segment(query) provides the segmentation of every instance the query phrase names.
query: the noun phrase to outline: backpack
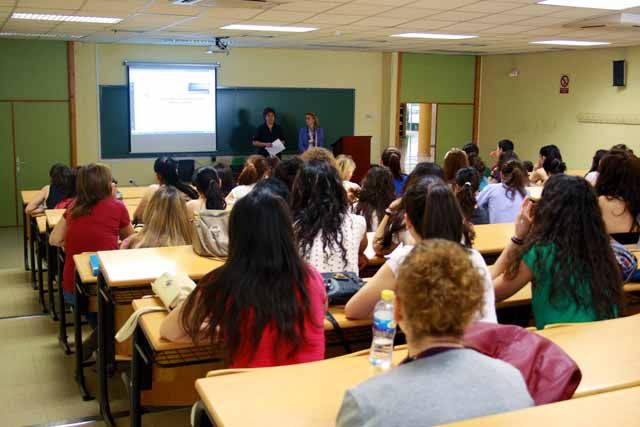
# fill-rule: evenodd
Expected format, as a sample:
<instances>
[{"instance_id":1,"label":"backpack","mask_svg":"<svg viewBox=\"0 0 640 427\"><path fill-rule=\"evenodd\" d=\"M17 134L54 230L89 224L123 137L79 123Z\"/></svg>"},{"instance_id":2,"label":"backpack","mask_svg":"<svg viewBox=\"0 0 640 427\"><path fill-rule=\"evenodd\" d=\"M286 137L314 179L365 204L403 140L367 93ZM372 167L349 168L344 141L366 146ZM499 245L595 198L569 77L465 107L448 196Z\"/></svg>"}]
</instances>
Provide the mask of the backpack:
<instances>
[{"instance_id":1,"label":"backpack","mask_svg":"<svg viewBox=\"0 0 640 427\"><path fill-rule=\"evenodd\" d=\"M204 209L195 213L193 222L195 230L195 237L193 243L193 249L196 254L207 257L228 257L229 236L228 234L230 210L208 210Z\"/></svg>"}]
</instances>

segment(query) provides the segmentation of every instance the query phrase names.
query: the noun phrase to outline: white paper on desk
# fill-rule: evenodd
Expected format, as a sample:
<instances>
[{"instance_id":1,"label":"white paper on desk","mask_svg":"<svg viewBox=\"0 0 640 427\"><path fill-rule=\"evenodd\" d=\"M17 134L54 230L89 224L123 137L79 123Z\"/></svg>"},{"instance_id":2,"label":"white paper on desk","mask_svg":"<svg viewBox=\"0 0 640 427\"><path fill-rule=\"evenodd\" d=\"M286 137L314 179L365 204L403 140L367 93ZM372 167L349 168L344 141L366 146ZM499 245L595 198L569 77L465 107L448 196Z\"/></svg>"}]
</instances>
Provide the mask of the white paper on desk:
<instances>
[{"instance_id":1,"label":"white paper on desk","mask_svg":"<svg viewBox=\"0 0 640 427\"><path fill-rule=\"evenodd\" d=\"M279 139L278 139L273 142L271 147L265 147L266 151L268 152L270 156L275 156L279 153L285 150L285 146L283 142Z\"/></svg>"}]
</instances>

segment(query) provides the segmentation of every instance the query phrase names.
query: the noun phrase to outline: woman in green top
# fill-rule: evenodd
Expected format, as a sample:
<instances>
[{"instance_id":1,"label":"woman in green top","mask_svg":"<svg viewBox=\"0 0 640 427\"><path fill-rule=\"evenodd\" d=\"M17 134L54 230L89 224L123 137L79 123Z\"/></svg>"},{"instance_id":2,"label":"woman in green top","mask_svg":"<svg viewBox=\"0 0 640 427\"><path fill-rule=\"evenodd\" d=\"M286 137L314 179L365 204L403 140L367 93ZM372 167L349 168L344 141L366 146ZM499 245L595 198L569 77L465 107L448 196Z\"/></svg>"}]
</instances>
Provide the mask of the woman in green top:
<instances>
[{"instance_id":1,"label":"woman in green top","mask_svg":"<svg viewBox=\"0 0 640 427\"><path fill-rule=\"evenodd\" d=\"M496 302L507 298L532 281L532 306L537 328L541 329L551 323L583 322L617 318L622 292L622 283L620 271L611 248L596 195L589 183L582 178L560 175L550 177L544 188L540 202L535 203L528 198L523 204L515 225L515 234L491 270L495 288Z\"/></svg>"}]
</instances>

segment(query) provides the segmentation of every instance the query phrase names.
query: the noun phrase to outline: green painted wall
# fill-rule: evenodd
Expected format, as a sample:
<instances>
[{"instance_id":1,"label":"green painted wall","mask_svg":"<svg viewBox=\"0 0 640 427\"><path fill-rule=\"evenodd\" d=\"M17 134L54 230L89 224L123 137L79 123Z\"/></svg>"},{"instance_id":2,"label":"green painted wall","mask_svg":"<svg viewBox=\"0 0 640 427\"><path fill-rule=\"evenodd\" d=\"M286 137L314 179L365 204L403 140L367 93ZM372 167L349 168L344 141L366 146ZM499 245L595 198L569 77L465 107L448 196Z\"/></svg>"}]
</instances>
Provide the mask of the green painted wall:
<instances>
[{"instance_id":1,"label":"green painted wall","mask_svg":"<svg viewBox=\"0 0 640 427\"><path fill-rule=\"evenodd\" d=\"M403 53L401 68L401 91L400 98L402 102L449 103L473 103L474 97L475 75L475 56L457 55L413 54Z\"/></svg>"},{"instance_id":2,"label":"green painted wall","mask_svg":"<svg viewBox=\"0 0 640 427\"><path fill-rule=\"evenodd\" d=\"M11 126L11 103L0 102L0 183L3 189L8 189L13 188L13 146L11 142L12 135ZM15 214L15 191L0 191L0 226L5 225L15 224L16 219Z\"/></svg>"},{"instance_id":3,"label":"green painted wall","mask_svg":"<svg viewBox=\"0 0 640 427\"><path fill-rule=\"evenodd\" d=\"M483 58L480 111L480 146L483 157L488 161L488 152L492 150L499 139L508 138L514 141L516 151L521 158L535 160L542 145L555 144L559 146L569 169L589 169L594 152L599 148L608 148L615 144L624 143L633 148L636 152L640 151L640 125L580 123L576 118L579 113L626 115L640 117L640 47L567 51L548 53L488 56ZM627 60L627 88L612 87L612 60ZM570 75L569 95L559 94L560 78L564 73ZM513 69L520 71L517 78L508 77Z\"/></svg>"},{"instance_id":4,"label":"green painted wall","mask_svg":"<svg viewBox=\"0 0 640 427\"><path fill-rule=\"evenodd\" d=\"M449 105L443 104L438 106L437 115L437 129L436 162L441 163L445 155L448 150L455 147L460 148L466 143L472 139L473 117L473 105Z\"/></svg>"},{"instance_id":5,"label":"green painted wall","mask_svg":"<svg viewBox=\"0 0 640 427\"><path fill-rule=\"evenodd\" d=\"M16 217L21 220L21 215L16 215L22 206L16 207L14 201L20 190L38 189L48 183L48 171L51 164L61 162L70 164L70 138L68 110L67 51L66 42L4 39L0 41L0 185L5 190L0 197L0 226L16 225ZM17 179L17 189L14 178L14 161L13 146L14 142L17 155L22 163ZM15 124L15 142L12 136L11 127L12 120Z\"/></svg>"}]
</instances>

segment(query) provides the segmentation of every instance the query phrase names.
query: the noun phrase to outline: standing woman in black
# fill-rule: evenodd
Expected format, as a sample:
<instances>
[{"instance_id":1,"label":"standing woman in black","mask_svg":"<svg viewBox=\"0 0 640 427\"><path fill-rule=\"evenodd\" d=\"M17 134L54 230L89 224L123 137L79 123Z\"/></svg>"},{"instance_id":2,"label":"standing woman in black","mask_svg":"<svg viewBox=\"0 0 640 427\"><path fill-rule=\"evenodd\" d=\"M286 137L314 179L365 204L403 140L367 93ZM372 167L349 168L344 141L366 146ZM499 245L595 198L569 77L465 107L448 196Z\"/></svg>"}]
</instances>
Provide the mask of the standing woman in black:
<instances>
[{"instance_id":1,"label":"standing woman in black","mask_svg":"<svg viewBox=\"0 0 640 427\"><path fill-rule=\"evenodd\" d=\"M264 123L258 127L252 141L253 146L257 148L257 153L265 157L269 157L270 156L266 149L272 147L273 142L279 139L284 143L284 133L280 125L275 122L276 118L276 113L274 109L270 107L268 107L263 110Z\"/></svg>"}]
</instances>

